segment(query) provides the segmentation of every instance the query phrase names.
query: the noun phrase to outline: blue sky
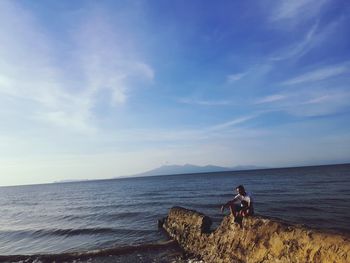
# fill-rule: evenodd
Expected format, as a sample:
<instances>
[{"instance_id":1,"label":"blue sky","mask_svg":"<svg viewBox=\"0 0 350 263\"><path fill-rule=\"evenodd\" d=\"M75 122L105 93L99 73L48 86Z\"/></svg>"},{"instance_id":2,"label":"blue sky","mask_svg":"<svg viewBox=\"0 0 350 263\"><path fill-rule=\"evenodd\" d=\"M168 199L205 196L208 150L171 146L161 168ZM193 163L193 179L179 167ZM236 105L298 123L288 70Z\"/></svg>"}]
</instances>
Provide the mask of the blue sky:
<instances>
[{"instance_id":1,"label":"blue sky","mask_svg":"<svg viewBox=\"0 0 350 263\"><path fill-rule=\"evenodd\" d=\"M350 162L350 28L350 5L348 1L331 0L258 1L133 1L12 1L2 0L0 6L0 185L42 183L65 179L80 179L107 178L134 174L166 164L184 164L233 166L238 165L291 166Z\"/></svg>"}]
</instances>

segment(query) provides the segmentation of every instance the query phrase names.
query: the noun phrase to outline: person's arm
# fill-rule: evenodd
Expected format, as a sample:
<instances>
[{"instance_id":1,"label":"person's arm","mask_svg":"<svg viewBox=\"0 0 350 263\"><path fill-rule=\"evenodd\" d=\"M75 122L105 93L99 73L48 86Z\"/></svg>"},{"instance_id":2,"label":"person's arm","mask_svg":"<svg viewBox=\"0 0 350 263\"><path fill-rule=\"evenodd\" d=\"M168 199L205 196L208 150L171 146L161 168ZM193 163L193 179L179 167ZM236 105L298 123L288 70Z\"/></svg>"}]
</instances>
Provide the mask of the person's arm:
<instances>
[{"instance_id":1,"label":"person's arm","mask_svg":"<svg viewBox=\"0 0 350 263\"><path fill-rule=\"evenodd\" d=\"M223 212L225 208L229 207L229 206L234 204L234 202L236 202L238 198L238 195L237 195L234 197L235 198L229 201L223 205L221 207L221 212Z\"/></svg>"},{"instance_id":2,"label":"person's arm","mask_svg":"<svg viewBox=\"0 0 350 263\"><path fill-rule=\"evenodd\" d=\"M223 205L221 207L221 212L223 212L225 208L229 207L232 203L233 204L234 201L232 200L230 201L229 201Z\"/></svg>"}]
</instances>

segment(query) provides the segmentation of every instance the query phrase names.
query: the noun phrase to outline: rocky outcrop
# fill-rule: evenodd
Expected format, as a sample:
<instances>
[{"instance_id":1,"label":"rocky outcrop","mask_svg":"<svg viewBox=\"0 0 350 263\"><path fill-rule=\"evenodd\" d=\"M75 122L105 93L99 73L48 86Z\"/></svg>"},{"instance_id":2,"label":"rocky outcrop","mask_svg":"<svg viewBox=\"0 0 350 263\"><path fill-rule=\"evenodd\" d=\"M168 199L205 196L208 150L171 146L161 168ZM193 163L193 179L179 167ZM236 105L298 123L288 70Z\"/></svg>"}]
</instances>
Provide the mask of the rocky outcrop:
<instances>
[{"instance_id":1,"label":"rocky outcrop","mask_svg":"<svg viewBox=\"0 0 350 263\"><path fill-rule=\"evenodd\" d=\"M211 221L209 217L195 211L179 207L172 207L162 226L170 236L177 241L184 250L195 255L199 256L206 262L211 263L230 262L265 263L269 262L280 263L313 263L317 262L332 263L350 263L350 238L345 236L317 231L301 226L290 225L279 221L257 216L249 217L244 219L242 227L234 222L232 216L226 216L216 230L210 233Z\"/></svg>"}]
</instances>

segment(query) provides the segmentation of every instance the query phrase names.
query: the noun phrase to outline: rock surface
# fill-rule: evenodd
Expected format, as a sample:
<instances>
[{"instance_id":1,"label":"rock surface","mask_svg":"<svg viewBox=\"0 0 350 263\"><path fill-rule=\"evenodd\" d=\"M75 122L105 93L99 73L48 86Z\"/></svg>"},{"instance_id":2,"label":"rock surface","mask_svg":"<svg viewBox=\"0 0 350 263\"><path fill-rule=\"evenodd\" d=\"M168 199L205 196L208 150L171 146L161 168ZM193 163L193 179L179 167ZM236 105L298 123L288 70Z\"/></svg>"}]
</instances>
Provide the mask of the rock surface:
<instances>
[{"instance_id":1,"label":"rock surface","mask_svg":"<svg viewBox=\"0 0 350 263\"><path fill-rule=\"evenodd\" d=\"M230 262L265 263L269 262L280 263L306 263L310 262L339 263L350 263L350 238L345 236L317 231L301 226L290 225L282 222L258 216L249 217L244 219L242 228L237 224L233 223L233 218L227 215L216 230L210 233L211 221L209 217L195 211L179 207L172 207L164 222L163 227L172 238L178 241L180 245L186 251L200 257L206 262L211 263Z\"/></svg>"}]
</instances>

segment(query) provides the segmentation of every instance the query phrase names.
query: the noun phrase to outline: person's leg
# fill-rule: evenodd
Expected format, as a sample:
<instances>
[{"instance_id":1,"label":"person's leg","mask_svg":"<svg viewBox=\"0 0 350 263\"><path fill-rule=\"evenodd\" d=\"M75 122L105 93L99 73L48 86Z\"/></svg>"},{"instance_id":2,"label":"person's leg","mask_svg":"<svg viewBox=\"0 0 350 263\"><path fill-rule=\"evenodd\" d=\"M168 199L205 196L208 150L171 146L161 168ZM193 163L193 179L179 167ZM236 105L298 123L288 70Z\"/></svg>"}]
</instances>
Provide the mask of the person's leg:
<instances>
[{"instance_id":1,"label":"person's leg","mask_svg":"<svg viewBox=\"0 0 350 263\"><path fill-rule=\"evenodd\" d=\"M230 205L230 209L231 213L232 214L234 218L233 222L239 224L242 229L242 222L243 218L240 212L242 211L242 207L240 205L234 204L235 205Z\"/></svg>"},{"instance_id":2,"label":"person's leg","mask_svg":"<svg viewBox=\"0 0 350 263\"><path fill-rule=\"evenodd\" d=\"M236 204L230 204L229 209L230 207L231 214L235 217L237 217L239 214L240 209L241 211L241 206Z\"/></svg>"},{"instance_id":3,"label":"person's leg","mask_svg":"<svg viewBox=\"0 0 350 263\"><path fill-rule=\"evenodd\" d=\"M242 223L243 221L243 217L241 215L237 215L239 216L235 217L234 222L240 225L241 229L243 227Z\"/></svg>"},{"instance_id":4,"label":"person's leg","mask_svg":"<svg viewBox=\"0 0 350 263\"><path fill-rule=\"evenodd\" d=\"M243 208L240 212L241 216L244 217L251 215L251 213L249 208Z\"/></svg>"}]
</instances>

